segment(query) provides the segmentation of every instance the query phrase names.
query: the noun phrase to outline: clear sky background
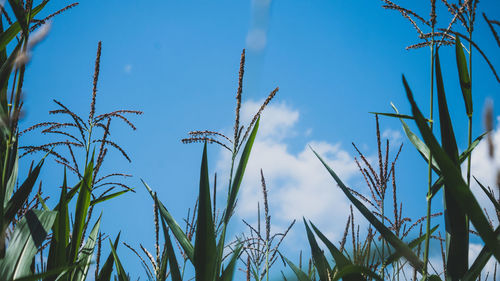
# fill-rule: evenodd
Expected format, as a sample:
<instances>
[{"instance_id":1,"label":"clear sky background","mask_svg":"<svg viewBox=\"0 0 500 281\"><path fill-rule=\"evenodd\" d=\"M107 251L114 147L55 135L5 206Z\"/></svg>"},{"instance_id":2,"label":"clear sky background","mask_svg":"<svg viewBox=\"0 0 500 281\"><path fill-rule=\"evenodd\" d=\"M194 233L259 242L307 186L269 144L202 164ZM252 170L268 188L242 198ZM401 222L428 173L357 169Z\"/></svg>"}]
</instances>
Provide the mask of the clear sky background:
<instances>
[{"instance_id":1,"label":"clear sky background","mask_svg":"<svg viewBox=\"0 0 500 281\"><path fill-rule=\"evenodd\" d=\"M405 74L423 111L428 113L429 71L429 49L407 51L404 47L418 42L416 30L397 12L382 9L382 1L281 1L277 0L231 1L82 1L82 3L54 20L48 37L36 48L26 76L25 95L25 116L20 125L25 128L35 123L55 119L47 113L56 107L52 100L57 99L85 118L88 113L92 90L92 79L97 42L103 43L96 111L100 113L121 109L142 110L144 115L131 118L138 129L134 131L119 121L112 124L111 135L130 155L133 163L128 163L116 150L108 154L107 171L123 171L134 175L127 183L137 191L103 204L102 230L113 237L121 230L122 240L137 248L140 243L153 252L154 234L152 202L139 180L143 179L157 192L160 199L180 222L197 197L202 144L183 145L180 140L191 130L214 130L232 134L240 54L243 48L247 49L243 96L242 115L246 125L271 90L279 85L280 91L262 116L261 126L240 194L239 206L233 221L234 233L246 231L240 220L255 222L257 200L261 200L259 171L262 167L268 183L273 230L279 231L294 219L299 219L282 248L291 260L298 261L299 250L309 253L301 217L311 219L334 241L340 240L347 218L349 204L307 146L317 149L348 184L366 195L368 191L353 160L355 153L352 141L374 162L376 158L375 119L369 112L392 112L390 101L403 113L411 113L401 82L401 74ZM426 172L427 166L404 136L398 121L381 117L382 136L391 140L391 159L401 142L405 144L396 169L399 197L404 201L404 213L414 221L425 214ZM454 48L440 50L449 105L461 151L467 142L467 122L456 69ZM482 114L485 101L488 97L498 104L500 87L484 60L474 51L473 66L474 137L483 132ZM479 3L475 39L495 66L500 67L500 52L481 14L485 11L489 18L500 19L500 7L498 1L490 0ZM220 191L226 190L229 154L212 144L209 148L210 173L218 172ZM497 163L487 160L485 146L481 144L475 156L473 174L492 185ZM42 176L45 192L55 198L63 168L49 161L44 167ZM119 253L132 277L145 276L138 259L121 244ZM430 10L428 1L402 1L401 5L413 9L427 19ZM22 137L22 144L44 143L52 139L37 132ZM447 27L451 17L443 6L438 3L438 26ZM52 1L45 10L54 12L69 2ZM495 131L495 140L500 146L500 131ZM439 198L433 206L439 211L441 204ZM478 252L479 241L473 239ZM435 221L443 226L442 218ZM364 225L359 215L356 220ZM225 201L221 196L219 206Z\"/></svg>"}]
</instances>

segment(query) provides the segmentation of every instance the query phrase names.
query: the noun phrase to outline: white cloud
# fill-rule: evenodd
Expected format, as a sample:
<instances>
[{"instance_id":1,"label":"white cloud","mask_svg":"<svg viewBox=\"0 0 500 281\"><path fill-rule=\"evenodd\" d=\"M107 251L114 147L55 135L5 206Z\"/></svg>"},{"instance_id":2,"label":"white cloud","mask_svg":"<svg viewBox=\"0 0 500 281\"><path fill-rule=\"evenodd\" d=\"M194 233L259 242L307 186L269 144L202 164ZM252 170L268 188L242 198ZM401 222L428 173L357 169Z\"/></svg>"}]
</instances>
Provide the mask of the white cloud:
<instances>
[{"instance_id":1,"label":"white cloud","mask_svg":"<svg viewBox=\"0 0 500 281\"><path fill-rule=\"evenodd\" d=\"M389 129L385 129L382 133L382 138L387 139L388 139L391 146L399 146L402 141L402 135L400 131L398 130L394 130L387 128Z\"/></svg>"},{"instance_id":2,"label":"white cloud","mask_svg":"<svg viewBox=\"0 0 500 281\"><path fill-rule=\"evenodd\" d=\"M471 166L471 174L477 178L485 187L489 186L495 191L498 197L498 190L496 184L497 171L500 171L500 126L498 126L491 134L492 139L495 149L494 159L489 158L488 142L485 137L472 153ZM480 188L473 178L471 178L471 188L479 202L481 206L486 208L491 219L496 223L499 223L496 219L494 208L491 202ZM463 163L462 168L464 178L466 174L466 162Z\"/></svg>"},{"instance_id":3,"label":"white cloud","mask_svg":"<svg viewBox=\"0 0 500 281\"><path fill-rule=\"evenodd\" d=\"M299 118L299 112L284 104L275 104L267 106L262 115L259 129L246 170L238 201L237 216L251 221L255 219L257 211L257 201L262 202L260 169L263 170L269 192L269 198L273 227L282 229L294 219L298 219L300 223L294 227L303 239L303 227L300 221L303 216L312 221L326 234L335 234L331 238L338 240L343 232L349 211L349 202L327 171L308 146L315 149L336 172L344 182L348 183L359 173L352 156L344 150L340 143L330 143L323 141L309 141L299 152L294 152L289 149L286 138L304 132L296 132L295 126ZM262 103L250 101L242 105L241 115L243 124L247 124ZM225 152L219 161L217 171L227 170L227 164L230 160L230 153Z\"/></svg>"}]
</instances>

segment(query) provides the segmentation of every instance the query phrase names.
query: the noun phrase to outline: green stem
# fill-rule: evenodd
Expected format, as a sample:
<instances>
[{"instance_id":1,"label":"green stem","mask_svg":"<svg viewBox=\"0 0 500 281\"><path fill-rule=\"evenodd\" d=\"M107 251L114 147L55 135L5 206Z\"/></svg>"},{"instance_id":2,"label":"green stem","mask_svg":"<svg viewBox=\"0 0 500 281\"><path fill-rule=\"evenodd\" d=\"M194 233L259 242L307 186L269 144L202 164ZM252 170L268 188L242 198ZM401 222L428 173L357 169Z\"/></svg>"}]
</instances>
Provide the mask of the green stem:
<instances>
[{"instance_id":1,"label":"green stem","mask_svg":"<svg viewBox=\"0 0 500 281\"><path fill-rule=\"evenodd\" d=\"M427 195L427 202L426 225L426 231L425 242L424 255L423 280L426 280L428 276L428 265L430 245L431 216L431 203L432 199ZM431 52L431 67L430 76L431 76L430 85L430 130L433 131L433 99L434 77L433 75L434 71L434 40L432 39L430 48ZM432 154L429 150L428 169L428 195L432 194L431 193L432 183L432 161L433 159ZM431 32L434 33L434 27Z\"/></svg>"},{"instance_id":2,"label":"green stem","mask_svg":"<svg viewBox=\"0 0 500 281\"><path fill-rule=\"evenodd\" d=\"M469 78L470 84L471 98L472 100L472 43L471 45L472 39L472 32L470 29L469 34ZM468 145L470 148L470 146L472 142L472 113L468 118ZM467 184L470 189L471 166L471 155L470 153L468 157L467 168ZM472 21L470 21L470 26L472 23Z\"/></svg>"}]
</instances>

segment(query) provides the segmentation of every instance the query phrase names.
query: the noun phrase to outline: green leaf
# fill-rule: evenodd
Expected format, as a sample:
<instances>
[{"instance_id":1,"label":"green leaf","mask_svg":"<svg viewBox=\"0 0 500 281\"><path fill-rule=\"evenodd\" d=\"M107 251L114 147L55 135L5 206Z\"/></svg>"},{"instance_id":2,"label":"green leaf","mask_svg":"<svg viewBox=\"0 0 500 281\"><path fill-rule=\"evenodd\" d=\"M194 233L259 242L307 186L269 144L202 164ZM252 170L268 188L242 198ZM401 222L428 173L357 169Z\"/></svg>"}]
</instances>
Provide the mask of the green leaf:
<instances>
[{"instance_id":1,"label":"green leaf","mask_svg":"<svg viewBox=\"0 0 500 281\"><path fill-rule=\"evenodd\" d=\"M473 112L473 108L471 92L471 82L468 70L466 59L461 42L460 41L459 36L455 36L456 39L455 44L455 49L457 65L459 76L460 84L461 88L466 109L466 112L469 117L472 117Z\"/></svg>"},{"instance_id":2,"label":"green leaf","mask_svg":"<svg viewBox=\"0 0 500 281\"><path fill-rule=\"evenodd\" d=\"M313 150L314 153L323 164L330 174L334 179L343 192L348 198L352 203L360 212L379 232L384 238L396 251L400 252L402 256L406 258L409 262L417 271L421 272L423 267L423 263L413 251L402 241L396 236L383 224L375 217L372 212L361 203L358 199L353 196L349 190L336 174L319 155Z\"/></svg>"},{"instance_id":3,"label":"green leaf","mask_svg":"<svg viewBox=\"0 0 500 281\"><path fill-rule=\"evenodd\" d=\"M80 246L82 240L83 230L86 223L86 219L88 211L90 205L90 201L92 189L93 173L93 167L94 155L85 170L85 172L79 188L79 192L76 204L74 222L71 241L70 246L70 251L69 262L75 262L77 258L78 250Z\"/></svg>"},{"instance_id":4,"label":"green leaf","mask_svg":"<svg viewBox=\"0 0 500 281\"><path fill-rule=\"evenodd\" d=\"M397 113L391 113L373 112L368 112L372 114L385 116L389 117L393 117L401 119L409 119L413 120L414 119L413 116L406 115Z\"/></svg>"},{"instance_id":5,"label":"green leaf","mask_svg":"<svg viewBox=\"0 0 500 281\"><path fill-rule=\"evenodd\" d=\"M476 177L473 177L483 191L490 200L491 202L494 206L496 210L500 210L500 206L499 202L495 199L494 194L490 193L484 186L484 185L479 182Z\"/></svg>"},{"instance_id":6,"label":"green leaf","mask_svg":"<svg viewBox=\"0 0 500 281\"><path fill-rule=\"evenodd\" d=\"M358 265L347 265L338 271L333 277L332 281L336 281L349 275L356 274L363 274L369 277L372 279L379 281L383 281L383 279L378 275L368 268L364 266Z\"/></svg>"},{"instance_id":7,"label":"green leaf","mask_svg":"<svg viewBox=\"0 0 500 281\"><path fill-rule=\"evenodd\" d=\"M162 220L162 225L163 231L165 238L165 242L166 250L169 262L170 268L171 277L172 281L182 281L181 273L180 272L179 267L172 244L170 236L168 233L168 230L165 224L165 220L162 216L161 222Z\"/></svg>"},{"instance_id":8,"label":"green leaf","mask_svg":"<svg viewBox=\"0 0 500 281\"><path fill-rule=\"evenodd\" d=\"M196 280L214 280L215 276L216 252L216 243L214 229L214 224L212 218L212 213L209 182L207 152L207 145L205 141L203 153L200 176L199 197L199 204L197 218L197 224L195 237L194 258L194 265L196 273Z\"/></svg>"},{"instance_id":9,"label":"green leaf","mask_svg":"<svg viewBox=\"0 0 500 281\"><path fill-rule=\"evenodd\" d=\"M487 263L490 259L492 255L492 254L491 250L484 246L469 269L463 277L462 281L473 281L478 280L478 279L480 275ZM500 226L498 226L495 231L496 236L499 241L500 239Z\"/></svg>"},{"instance_id":10,"label":"green leaf","mask_svg":"<svg viewBox=\"0 0 500 281\"><path fill-rule=\"evenodd\" d=\"M219 237L219 240L217 244L217 252L216 275L219 275L222 259L225 242L225 238L228 224L234 210L237 196L250 155L255 139L259 126L260 120L260 116L256 122L248 138L244 148L235 174L233 180L232 185L230 186L228 199L223 216L223 224L221 234Z\"/></svg>"},{"instance_id":11,"label":"green leaf","mask_svg":"<svg viewBox=\"0 0 500 281\"><path fill-rule=\"evenodd\" d=\"M224 223L227 225L232 214L235 206L236 199L243 177L253 144L259 127L260 117L259 117L256 122L248 139L246 143L239 162L230 191L225 214L224 219Z\"/></svg>"},{"instance_id":12,"label":"green leaf","mask_svg":"<svg viewBox=\"0 0 500 281\"><path fill-rule=\"evenodd\" d=\"M320 280L328 280L329 278L329 272L331 271L329 267L328 263L322 251L319 247L316 240L314 235L310 229L304 217L303 219L306 230L307 236L311 250L312 256L314 263L314 264L317 269Z\"/></svg>"},{"instance_id":13,"label":"green leaf","mask_svg":"<svg viewBox=\"0 0 500 281\"><path fill-rule=\"evenodd\" d=\"M500 244L497 239L495 234L489 225L488 221L483 213L481 208L474 196L461 176L460 170L446 154L440 146L425 122L423 116L415 102L412 93L403 75L403 81L408 98L412 107L412 111L419 129L425 142L431 150L433 155L440 166L445 180L450 186L454 186L454 191L450 194L465 212L488 248L492 251L496 259L500 261Z\"/></svg>"},{"instance_id":14,"label":"green leaf","mask_svg":"<svg viewBox=\"0 0 500 281\"><path fill-rule=\"evenodd\" d=\"M400 253L396 252L392 254L383 262L383 266L384 268L388 265L393 263L401 258L401 257ZM426 235L427 234L424 234L419 237L411 241L408 245L411 249L413 249L419 245L424 241L425 241ZM436 231L439 226L440 225L437 225L431 229L429 235L431 235Z\"/></svg>"},{"instance_id":15,"label":"green leaf","mask_svg":"<svg viewBox=\"0 0 500 281\"><path fill-rule=\"evenodd\" d=\"M8 180L5 192L4 205L5 208L7 204L12 195L17 182L18 170L18 157L17 148L16 151L16 155L12 164L12 167L8 173L10 173L10 176Z\"/></svg>"},{"instance_id":16,"label":"green leaf","mask_svg":"<svg viewBox=\"0 0 500 281\"><path fill-rule=\"evenodd\" d=\"M31 274L30 268L34 257L39 247L41 247L54 222L57 213L52 211L30 210L25 215L16 225L14 231L4 258L0 262L0 280L10 280L24 277Z\"/></svg>"},{"instance_id":17,"label":"green leaf","mask_svg":"<svg viewBox=\"0 0 500 281\"><path fill-rule=\"evenodd\" d=\"M107 258L104 264L99 273L96 281L110 281L113 269L114 259L112 251ZM113 248L117 249L120 237L120 232L116 237Z\"/></svg>"},{"instance_id":18,"label":"green leaf","mask_svg":"<svg viewBox=\"0 0 500 281\"><path fill-rule=\"evenodd\" d=\"M340 251L340 250L335 247L333 243L329 240L327 238L311 221L310 223L313 229L318 236L327 247L329 250L335 261L336 266L339 270L340 269L344 268L345 266L352 265L351 261L344 256ZM343 280L348 281L365 280L365 279L362 275L358 274L353 274L345 276L344 276Z\"/></svg>"},{"instance_id":19,"label":"green leaf","mask_svg":"<svg viewBox=\"0 0 500 281\"><path fill-rule=\"evenodd\" d=\"M38 165L34 168L23 183L13 195L11 199L8 202L5 209L4 218L4 222L8 225L4 225L3 228L4 230L13 219L16 214L23 205L27 199L32 190L35 183L37 179L41 168L43 164L43 160L41 160Z\"/></svg>"},{"instance_id":20,"label":"green leaf","mask_svg":"<svg viewBox=\"0 0 500 281\"><path fill-rule=\"evenodd\" d=\"M402 123L403 129L407 137L424 159L427 162L429 162L429 157L430 153L428 148L425 144L416 134L412 132L408 125L406 124L402 118L400 118L400 122ZM437 164L433 158L432 163L432 167L435 172L439 175L440 173L439 168ZM399 113L396 107L391 103L391 105L397 114L399 114Z\"/></svg>"},{"instance_id":21,"label":"green leaf","mask_svg":"<svg viewBox=\"0 0 500 281\"><path fill-rule=\"evenodd\" d=\"M0 50L4 50L8 44L12 41L21 30L21 27L18 21L17 21L11 25L7 30L0 34ZM49 1L41 1L43 2L34 8L33 8L30 14L30 20L40 12L45 6L48 2ZM22 41L19 42L22 43Z\"/></svg>"},{"instance_id":22,"label":"green leaf","mask_svg":"<svg viewBox=\"0 0 500 281\"><path fill-rule=\"evenodd\" d=\"M166 222L170 229L181 246L186 255L190 261L194 263L194 248L189 240L186 235L175 220L162 203L158 199L158 205L160 216L165 219ZM141 179L143 184L149 192L154 201L155 196L151 188Z\"/></svg>"},{"instance_id":23,"label":"green leaf","mask_svg":"<svg viewBox=\"0 0 500 281\"><path fill-rule=\"evenodd\" d=\"M66 250L68 245L69 237L69 223L68 202L66 201L67 187L66 172L65 168L64 173L63 184L58 205L54 210L58 212L54 223L52 228L53 236L50 243L48 260L47 261L47 269L50 270L63 265L67 265L67 257ZM55 278L51 278L47 280L55 280Z\"/></svg>"},{"instance_id":24,"label":"green leaf","mask_svg":"<svg viewBox=\"0 0 500 281\"><path fill-rule=\"evenodd\" d=\"M241 242L236 248L233 253L229 262L225 269L223 271L220 278L217 280L222 281L229 281L233 280L234 273L236 266L236 264L243 248L243 244Z\"/></svg>"},{"instance_id":25,"label":"green leaf","mask_svg":"<svg viewBox=\"0 0 500 281\"><path fill-rule=\"evenodd\" d=\"M91 206L98 204L111 199L119 196L132 190L127 189L125 190L119 191L102 197L92 200L90 203Z\"/></svg>"},{"instance_id":26,"label":"green leaf","mask_svg":"<svg viewBox=\"0 0 500 281\"><path fill-rule=\"evenodd\" d=\"M446 233L446 249L446 264L447 272L452 280L460 280L468 267L469 232L467 219L463 210L455 199L451 194L455 189L453 182L448 181L445 176L444 189L444 213ZM451 119L448 109L443 82L439 57L439 53L436 52L435 60L436 70L435 69L439 113L441 137L443 150L456 167L459 167L459 160L458 149ZM461 172L458 168L459 174L461 178Z\"/></svg>"},{"instance_id":27,"label":"green leaf","mask_svg":"<svg viewBox=\"0 0 500 281\"><path fill-rule=\"evenodd\" d=\"M428 278L429 281L442 281L440 277L437 275L430 275Z\"/></svg>"},{"instance_id":28,"label":"green leaf","mask_svg":"<svg viewBox=\"0 0 500 281\"><path fill-rule=\"evenodd\" d=\"M118 278L118 281L129 281L129 279L127 275L116 252L116 250L111 240L109 240L111 251L116 265L116 269Z\"/></svg>"},{"instance_id":29,"label":"green leaf","mask_svg":"<svg viewBox=\"0 0 500 281\"><path fill-rule=\"evenodd\" d=\"M103 215L100 215L92 230L91 231L85 244L81 250L78 256L77 264L78 264L77 268L76 268L71 280L74 281L85 281L87 277L88 272L92 259L95 247L100 226L101 216Z\"/></svg>"},{"instance_id":30,"label":"green leaf","mask_svg":"<svg viewBox=\"0 0 500 281\"><path fill-rule=\"evenodd\" d=\"M301 281L312 281L306 273L304 272L299 268L292 262L285 257L280 254L283 260L288 264L295 274L298 280Z\"/></svg>"},{"instance_id":31,"label":"green leaf","mask_svg":"<svg viewBox=\"0 0 500 281\"><path fill-rule=\"evenodd\" d=\"M482 139L488 132L485 132L475 139L471 144L459 157L459 162L462 163L464 162L480 142ZM440 189L444 183L444 179L441 175L432 186L431 189L431 193L430 197L428 194L428 200L432 199L437 193Z\"/></svg>"},{"instance_id":32,"label":"green leaf","mask_svg":"<svg viewBox=\"0 0 500 281\"><path fill-rule=\"evenodd\" d=\"M45 271L45 272L35 274L24 277L18 278L12 281L37 281L48 277L52 277L56 279L62 276L67 272L75 267L75 265L71 265L73 266L64 266Z\"/></svg>"},{"instance_id":33,"label":"green leaf","mask_svg":"<svg viewBox=\"0 0 500 281\"><path fill-rule=\"evenodd\" d=\"M168 258L168 262L170 266L170 273L172 280L173 281L182 281L181 273L179 270L179 262L178 264L177 259L175 256L174 248L172 245L172 240L170 240L170 235L168 234L168 230L165 224L165 220L163 217L161 220L161 224L163 228L163 233L165 236L165 246L167 253Z\"/></svg>"},{"instance_id":34,"label":"green leaf","mask_svg":"<svg viewBox=\"0 0 500 281\"><path fill-rule=\"evenodd\" d=\"M8 0L9 3L13 11L15 16L21 27L21 28L25 34L29 33L28 23L27 21L26 12L23 7L23 4L18 0Z\"/></svg>"}]
</instances>

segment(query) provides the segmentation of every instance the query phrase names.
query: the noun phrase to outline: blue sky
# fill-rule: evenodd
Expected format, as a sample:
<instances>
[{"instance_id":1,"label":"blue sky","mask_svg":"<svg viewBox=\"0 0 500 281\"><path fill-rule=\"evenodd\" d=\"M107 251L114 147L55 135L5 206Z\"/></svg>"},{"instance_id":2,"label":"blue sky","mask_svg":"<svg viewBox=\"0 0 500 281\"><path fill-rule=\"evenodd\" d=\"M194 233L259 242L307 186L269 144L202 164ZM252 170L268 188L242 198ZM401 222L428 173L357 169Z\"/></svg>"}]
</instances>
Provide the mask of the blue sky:
<instances>
[{"instance_id":1,"label":"blue sky","mask_svg":"<svg viewBox=\"0 0 500 281\"><path fill-rule=\"evenodd\" d=\"M263 116L262 125L242 189L239 209L234 219L236 232L240 231L241 219L254 220L256 199L260 200L258 171L262 167L268 183L274 228L281 229L293 218L300 219L304 214L338 241L346 221L348 203L306 146L310 145L324 153L343 179L363 192L367 191L353 161L355 154L350 142L356 143L373 161L376 154L375 121L369 111L391 112L390 101L405 113L409 113L409 106L403 91L400 74L405 74L423 111L428 112L429 51L425 49L408 51L403 48L417 42L417 35L409 23L396 12L383 10L381 1L216 1L124 1L111 0L84 2L54 20L48 37L36 48L26 77L23 127L54 118L47 113L56 107L51 99L57 99L84 117L88 114L92 88L92 78L97 42L102 41L103 47L97 101L97 112L106 112L124 108L144 111L143 116L131 118L139 129L133 131L124 124L114 123L111 134L133 159L130 164L116 152L110 153L106 169L124 171L135 176L126 182L137 189L135 194L128 194L104 204L103 231L113 236L122 230L122 240L137 247L139 242L153 250L152 201L139 181L143 179L158 192L159 197L179 221L196 199L202 145L183 145L180 141L189 131L208 129L232 134L240 52L247 47L242 114L248 120L260 102L278 85L281 89ZM397 170L399 198L403 198L407 215L415 220L424 214L426 183L426 165L405 138L397 121L381 117L381 130L393 140L392 152L401 141L404 145ZM463 150L467 140L466 119L456 71L453 48L443 48L441 54L450 110L456 124L455 132ZM483 59L475 51L473 61L474 137L483 131L481 116L485 99L490 98L497 103L500 88ZM494 65L500 65L498 48L482 16L478 13L475 37ZM303 225L299 222L283 247L292 259L298 260L298 249L308 252ZM217 145L209 148L210 172L217 171L222 183L226 182L228 156ZM49 162L44 168L42 179L49 195L59 183L62 167ZM496 163L481 161L486 152L482 147L477 156L477 173L490 183ZM121 245L120 252L132 276L144 276L138 259ZM490 18L500 19L500 10L496 1L481 1L478 12L485 11ZM22 139L23 144L43 143L50 138L33 132ZM445 9L439 5L438 26L447 26L450 18ZM426 2L410 7L425 17L430 13ZM56 10L67 3L53 0L45 10Z\"/></svg>"}]
</instances>

